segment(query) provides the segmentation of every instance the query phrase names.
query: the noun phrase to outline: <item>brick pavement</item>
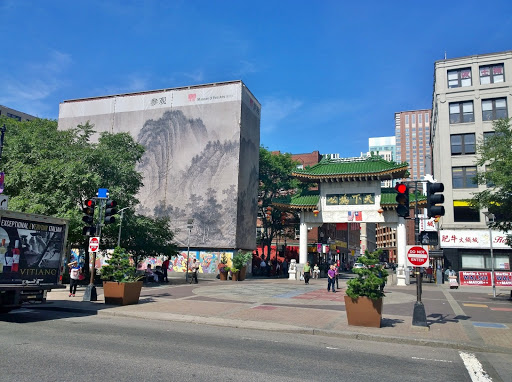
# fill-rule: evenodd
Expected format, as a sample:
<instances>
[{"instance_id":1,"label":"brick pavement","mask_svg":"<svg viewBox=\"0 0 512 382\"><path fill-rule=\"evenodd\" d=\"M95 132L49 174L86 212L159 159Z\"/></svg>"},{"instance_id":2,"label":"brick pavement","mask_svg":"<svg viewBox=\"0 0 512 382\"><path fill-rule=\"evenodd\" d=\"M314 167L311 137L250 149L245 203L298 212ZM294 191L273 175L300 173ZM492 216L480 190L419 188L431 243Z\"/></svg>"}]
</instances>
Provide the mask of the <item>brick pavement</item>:
<instances>
[{"instance_id":1,"label":"brick pavement","mask_svg":"<svg viewBox=\"0 0 512 382\"><path fill-rule=\"evenodd\" d=\"M427 316L428 328L412 326L412 316L416 295L416 285L403 287L391 286L386 287L381 328L366 328L347 325L343 296L346 280L340 280L339 293L327 293L325 279L311 280L310 285L284 279L249 279L242 282L212 280L202 281L198 285L178 284L147 285L143 287L139 304L126 306L105 305L103 299L102 288L98 287L98 302L82 302L83 288L79 288L76 298L69 298L66 291L58 290L48 293L48 303L40 308L72 310L86 314L112 315L169 321L175 321L296 333L304 333L387 342L404 343L462 349L512 353L512 302L508 298L510 291L503 289L495 300L485 287L461 287L457 290L450 290L447 285L424 284L422 298ZM466 305L471 303L485 307ZM482 327L474 326L482 322ZM499 325L494 328L487 325Z\"/></svg>"}]
</instances>

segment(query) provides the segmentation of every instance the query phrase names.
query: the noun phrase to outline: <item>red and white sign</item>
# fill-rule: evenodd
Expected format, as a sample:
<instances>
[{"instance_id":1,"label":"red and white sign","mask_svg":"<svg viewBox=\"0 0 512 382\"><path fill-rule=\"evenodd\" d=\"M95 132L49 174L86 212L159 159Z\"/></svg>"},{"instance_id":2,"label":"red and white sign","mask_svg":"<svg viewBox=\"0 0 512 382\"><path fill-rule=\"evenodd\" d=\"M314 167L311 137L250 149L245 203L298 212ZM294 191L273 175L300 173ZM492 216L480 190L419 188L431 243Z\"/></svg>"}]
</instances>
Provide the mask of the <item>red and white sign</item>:
<instances>
[{"instance_id":1,"label":"red and white sign","mask_svg":"<svg viewBox=\"0 0 512 382\"><path fill-rule=\"evenodd\" d=\"M491 271L460 271L459 274L460 285L485 286L492 286L491 277ZM494 274L495 282L495 286L506 287L512 286L512 272L495 271Z\"/></svg>"},{"instance_id":2,"label":"red and white sign","mask_svg":"<svg viewBox=\"0 0 512 382\"><path fill-rule=\"evenodd\" d=\"M406 251L407 265L414 267L427 267L429 264L429 257L427 249L420 246L406 246Z\"/></svg>"},{"instance_id":3,"label":"red and white sign","mask_svg":"<svg viewBox=\"0 0 512 382\"><path fill-rule=\"evenodd\" d=\"M91 237L89 240L89 252L97 252L99 248L99 237Z\"/></svg>"}]
</instances>

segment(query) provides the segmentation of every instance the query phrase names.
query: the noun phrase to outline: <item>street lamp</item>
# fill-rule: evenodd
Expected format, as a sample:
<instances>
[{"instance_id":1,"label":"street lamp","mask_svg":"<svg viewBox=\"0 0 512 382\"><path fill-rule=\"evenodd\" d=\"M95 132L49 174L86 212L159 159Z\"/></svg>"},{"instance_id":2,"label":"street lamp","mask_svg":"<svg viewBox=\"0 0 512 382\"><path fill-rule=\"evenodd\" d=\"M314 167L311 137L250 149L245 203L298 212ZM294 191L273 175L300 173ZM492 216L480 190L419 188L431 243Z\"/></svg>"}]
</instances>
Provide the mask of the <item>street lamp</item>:
<instances>
[{"instance_id":1,"label":"street lamp","mask_svg":"<svg viewBox=\"0 0 512 382\"><path fill-rule=\"evenodd\" d=\"M117 245L118 247L120 246L121 232L122 223L124 214L124 210L129 208L131 207L126 207L118 211L118 215L120 212L120 220L119 229Z\"/></svg>"},{"instance_id":2,"label":"street lamp","mask_svg":"<svg viewBox=\"0 0 512 382\"><path fill-rule=\"evenodd\" d=\"M493 244L492 231L491 224L495 222L495 218L494 214L488 211L483 213L486 217L487 223L489 230L490 249L491 259L491 280L493 292L493 297L496 297L496 291L494 275L494 265L493 248Z\"/></svg>"},{"instance_id":3,"label":"street lamp","mask_svg":"<svg viewBox=\"0 0 512 382\"><path fill-rule=\"evenodd\" d=\"M187 252L186 267L185 271L186 275L186 282L188 282L188 270L189 266L190 250L190 236L193 225L194 219L188 219L187 222L188 233Z\"/></svg>"}]
</instances>

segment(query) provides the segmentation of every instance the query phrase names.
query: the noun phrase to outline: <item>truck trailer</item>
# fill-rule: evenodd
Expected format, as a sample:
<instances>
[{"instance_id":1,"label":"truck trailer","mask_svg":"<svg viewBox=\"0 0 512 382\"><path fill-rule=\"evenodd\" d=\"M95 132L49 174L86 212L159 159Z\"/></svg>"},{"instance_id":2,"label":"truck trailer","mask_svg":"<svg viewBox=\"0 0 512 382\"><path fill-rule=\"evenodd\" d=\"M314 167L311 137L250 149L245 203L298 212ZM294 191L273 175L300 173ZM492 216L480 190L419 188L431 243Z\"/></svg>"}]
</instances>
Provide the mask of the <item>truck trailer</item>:
<instances>
[{"instance_id":1,"label":"truck trailer","mask_svg":"<svg viewBox=\"0 0 512 382\"><path fill-rule=\"evenodd\" d=\"M63 288L62 281L62 274L64 266L68 228L68 221L64 219L32 214L0 210L0 313L5 313L20 307L24 302L41 303L46 301L47 292L52 289Z\"/></svg>"}]
</instances>

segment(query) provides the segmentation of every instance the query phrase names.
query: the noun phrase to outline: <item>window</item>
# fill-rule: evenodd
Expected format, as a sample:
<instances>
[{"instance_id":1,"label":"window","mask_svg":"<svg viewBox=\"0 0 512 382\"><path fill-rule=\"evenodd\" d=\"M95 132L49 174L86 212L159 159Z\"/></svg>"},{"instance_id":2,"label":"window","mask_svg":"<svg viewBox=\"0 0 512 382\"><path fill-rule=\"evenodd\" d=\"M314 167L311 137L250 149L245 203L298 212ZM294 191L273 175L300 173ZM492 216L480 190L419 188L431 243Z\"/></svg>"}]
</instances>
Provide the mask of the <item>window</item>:
<instances>
[{"instance_id":1,"label":"window","mask_svg":"<svg viewBox=\"0 0 512 382\"><path fill-rule=\"evenodd\" d=\"M480 83L483 84L497 83L504 82L504 68L503 64L496 64L498 65L482 66L480 68Z\"/></svg>"},{"instance_id":2,"label":"window","mask_svg":"<svg viewBox=\"0 0 512 382\"><path fill-rule=\"evenodd\" d=\"M451 103L449 104L450 120L450 124L474 122L473 101L465 101L467 102Z\"/></svg>"},{"instance_id":3,"label":"window","mask_svg":"<svg viewBox=\"0 0 512 382\"><path fill-rule=\"evenodd\" d=\"M296 169L301 170L305 169L304 168L304 165L302 164L298 164L297 166L296 164Z\"/></svg>"},{"instance_id":4,"label":"window","mask_svg":"<svg viewBox=\"0 0 512 382\"><path fill-rule=\"evenodd\" d=\"M477 188L476 178L476 167L472 166L466 167L452 167L452 184L454 189L469 188Z\"/></svg>"},{"instance_id":5,"label":"window","mask_svg":"<svg viewBox=\"0 0 512 382\"><path fill-rule=\"evenodd\" d=\"M421 125L422 123L422 114L418 114L418 125Z\"/></svg>"},{"instance_id":6,"label":"window","mask_svg":"<svg viewBox=\"0 0 512 382\"><path fill-rule=\"evenodd\" d=\"M412 125L415 126L416 122L416 116L414 113L412 116Z\"/></svg>"},{"instance_id":7,"label":"window","mask_svg":"<svg viewBox=\"0 0 512 382\"><path fill-rule=\"evenodd\" d=\"M425 113L425 124L428 124L429 122L429 114L427 113Z\"/></svg>"},{"instance_id":8,"label":"window","mask_svg":"<svg viewBox=\"0 0 512 382\"><path fill-rule=\"evenodd\" d=\"M406 115L405 118L405 125L408 126L409 126L409 115Z\"/></svg>"},{"instance_id":9,"label":"window","mask_svg":"<svg viewBox=\"0 0 512 382\"><path fill-rule=\"evenodd\" d=\"M466 87L472 85L471 80L471 68L464 68L460 69L448 71L448 88Z\"/></svg>"},{"instance_id":10,"label":"window","mask_svg":"<svg viewBox=\"0 0 512 382\"><path fill-rule=\"evenodd\" d=\"M480 222L480 211L475 209L471 208L468 201L462 200L454 200L453 204L454 212L454 222Z\"/></svg>"},{"instance_id":11,"label":"window","mask_svg":"<svg viewBox=\"0 0 512 382\"><path fill-rule=\"evenodd\" d=\"M450 136L451 146L451 155L458 155L475 154L475 133L470 133L468 134L459 134Z\"/></svg>"},{"instance_id":12,"label":"window","mask_svg":"<svg viewBox=\"0 0 512 382\"><path fill-rule=\"evenodd\" d=\"M507 108L506 98L496 98L498 99L482 100L482 119L485 121L489 121L508 117Z\"/></svg>"},{"instance_id":13,"label":"window","mask_svg":"<svg viewBox=\"0 0 512 382\"><path fill-rule=\"evenodd\" d=\"M461 254L462 266L463 269L491 269L491 263L492 263L490 255L472 254ZM508 255L494 255L494 269L498 269L509 270L510 268L509 260Z\"/></svg>"}]
</instances>

